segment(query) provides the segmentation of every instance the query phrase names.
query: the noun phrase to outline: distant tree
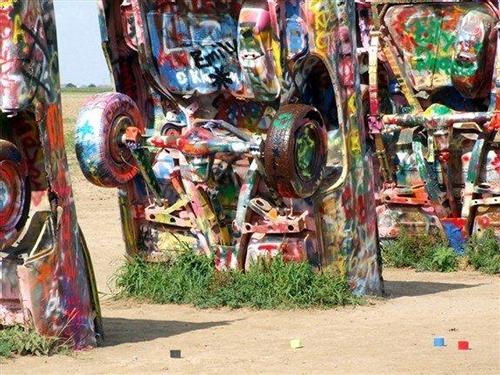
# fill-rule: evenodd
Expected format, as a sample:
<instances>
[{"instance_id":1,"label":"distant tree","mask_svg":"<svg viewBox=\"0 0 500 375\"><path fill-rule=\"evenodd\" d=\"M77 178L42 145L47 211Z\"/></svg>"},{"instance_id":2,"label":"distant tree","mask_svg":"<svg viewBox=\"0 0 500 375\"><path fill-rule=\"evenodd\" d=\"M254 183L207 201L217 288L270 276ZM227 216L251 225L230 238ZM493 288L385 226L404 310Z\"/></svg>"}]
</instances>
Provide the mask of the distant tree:
<instances>
[{"instance_id":1,"label":"distant tree","mask_svg":"<svg viewBox=\"0 0 500 375\"><path fill-rule=\"evenodd\" d=\"M64 86L67 88L74 88L78 87L76 85L72 83L69 83Z\"/></svg>"},{"instance_id":2,"label":"distant tree","mask_svg":"<svg viewBox=\"0 0 500 375\"><path fill-rule=\"evenodd\" d=\"M89 84L88 87L89 88L96 88L96 85L92 83L93 84Z\"/></svg>"}]
</instances>

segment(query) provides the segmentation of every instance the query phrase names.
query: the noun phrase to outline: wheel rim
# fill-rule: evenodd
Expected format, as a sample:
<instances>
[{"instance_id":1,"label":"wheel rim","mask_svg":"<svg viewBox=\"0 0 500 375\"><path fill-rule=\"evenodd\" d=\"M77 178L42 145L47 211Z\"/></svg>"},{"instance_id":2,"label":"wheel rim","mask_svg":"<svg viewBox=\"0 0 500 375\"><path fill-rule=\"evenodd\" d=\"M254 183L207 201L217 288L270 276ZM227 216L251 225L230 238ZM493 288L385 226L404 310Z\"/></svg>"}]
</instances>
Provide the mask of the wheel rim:
<instances>
[{"instance_id":1,"label":"wheel rim","mask_svg":"<svg viewBox=\"0 0 500 375\"><path fill-rule=\"evenodd\" d=\"M300 177L305 181L312 180L315 176L318 163L319 151L319 139L317 131L318 124L309 120L297 130L296 137L295 158L297 171Z\"/></svg>"},{"instance_id":2,"label":"wheel rim","mask_svg":"<svg viewBox=\"0 0 500 375\"><path fill-rule=\"evenodd\" d=\"M164 125L161 130L161 134L164 136L178 136L182 135L180 129L176 126L168 123Z\"/></svg>"},{"instance_id":3,"label":"wheel rim","mask_svg":"<svg viewBox=\"0 0 500 375\"><path fill-rule=\"evenodd\" d=\"M5 232L13 229L16 225L20 218L24 201L23 180L16 166L11 161L0 162L0 230Z\"/></svg>"},{"instance_id":4,"label":"wheel rim","mask_svg":"<svg viewBox=\"0 0 500 375\"><path fill-rule=\"evenodd\" d=\"M119 165L125 162L130 163L132 158L130 152L122 143L122 138L126 131L127 127L131 126L132 124L131 120L125 116L121 116L116 119L111 129L111 133L109 137L109 143L108 145L110 154L114 162Z\"/></svg>"}]
</instances>

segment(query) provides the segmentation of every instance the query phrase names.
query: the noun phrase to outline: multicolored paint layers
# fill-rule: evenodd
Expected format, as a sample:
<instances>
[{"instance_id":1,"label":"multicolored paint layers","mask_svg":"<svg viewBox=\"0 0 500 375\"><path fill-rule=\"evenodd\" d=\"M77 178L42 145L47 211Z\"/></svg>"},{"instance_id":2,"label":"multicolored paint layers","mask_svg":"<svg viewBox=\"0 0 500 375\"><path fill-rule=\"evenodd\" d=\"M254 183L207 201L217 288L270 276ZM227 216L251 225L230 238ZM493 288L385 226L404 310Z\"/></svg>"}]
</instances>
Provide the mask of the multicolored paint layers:
<instances>
[{"instance_id":1,"label":"multicolored paint layers","mask_svg":"<svg viewBox=\"0 0 500 375\"><path fill-rule=\"evenodd\" d=\"M97 337L103 333L92 267L84 239L77 222L64 145L60 98L57 45L53 5L51 0L0 0L0 325L23 324L34 328L41 334L66 338L76 348L95 346Z\"/></svg>"},{"instance_id":2,"label":"multicolored paint layers","mask_svg":"<svg viewBox=\"0 0 500 375\"><path fill-rule=\"evenodd\" d=\"M94 185L118 187L124 235L128 254L140 254L150 260L165 259L188 246L215 257L218 269L234 267L247 268L259 258L281 254L289 261L308 260L314 268L334 267L347 278L356 294L381 293L382 285L371 158L366 146L361 91L361 68L357 60L356 8L354 3L337 0L309 1L226 0L222 1L102 0L100 4L103 46L114 80L117 93L104 94L93 99L82 109L77 126L77 154L84 174Z\"/></svg>"},{"instance_id":3,"label":"multicolored paint layers","mask_svg":"<svg viewBox=\"0 0 500 375\"><path fill-rule=\"evenodd\" d=\"M377 181L379 230L382 239L394 239L402 229L409 231L439 232L447 236L457 252L462 252L464 242L470 234L492 229L500 240L500 137L498 115L500 110L499 89L500 54L498 29L499 13L498 4L488 1L457 1L443 2L413 1L405 6L399 1L363 1L358 10L362 31L364 68L367 72L365 106L368 110L371 139L376 156L375 160L380 169L380 177Z\"/></svg>"}]
</instances>

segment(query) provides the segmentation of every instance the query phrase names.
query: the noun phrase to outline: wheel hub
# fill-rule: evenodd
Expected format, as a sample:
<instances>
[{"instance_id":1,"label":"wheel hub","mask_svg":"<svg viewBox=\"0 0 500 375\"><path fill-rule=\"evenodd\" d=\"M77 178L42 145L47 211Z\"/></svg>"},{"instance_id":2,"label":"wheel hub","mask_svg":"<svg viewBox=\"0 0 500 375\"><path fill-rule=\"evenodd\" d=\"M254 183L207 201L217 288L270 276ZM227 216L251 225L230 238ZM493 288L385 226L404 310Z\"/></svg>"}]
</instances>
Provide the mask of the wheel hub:
<instances>
[{"instance_id":1,"label":"wheel hub","mask_svg":"<svg viewBox=\"0 0 500 375\"><path fill-rule=\"evenodd\" d=\"M9 162L0 163L0 229L3 231L10 229L15 225L19 217L21 211L22 203L21 201L22 195L21 191L22 183L21 179L14 165Z\"/></svg>"},{"instance_id":2,"label":"wheel hub","mask_svg":"<svg viewBox=\"0 0 500 375\"><path fill-rule=\"evenodd\" d=\"M125 161L129 163L131 159L131 155L127 148L123 146L122 142L122 138L126 131L127 127L132 125L131 120L123 115L115 120L115 123L111 130L111 133L109 139L109 148L111 156L115 163L121 164Z\"/></svg>"}]
</instances>

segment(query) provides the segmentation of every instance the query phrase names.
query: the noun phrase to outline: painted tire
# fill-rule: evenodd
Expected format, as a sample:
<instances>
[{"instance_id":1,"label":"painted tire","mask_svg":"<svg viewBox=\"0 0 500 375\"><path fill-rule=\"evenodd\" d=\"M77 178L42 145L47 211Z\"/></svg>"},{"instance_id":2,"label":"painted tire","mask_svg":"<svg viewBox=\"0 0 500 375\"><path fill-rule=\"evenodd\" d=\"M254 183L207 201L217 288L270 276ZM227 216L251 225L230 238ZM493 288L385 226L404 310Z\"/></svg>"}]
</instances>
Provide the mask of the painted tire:
<instances>
[{"instance_id":1,"label":"painted tire","mask_svg":"<svg viewBox=\"0 0 500 375\"><path fill-rule=\"evenodd\" d=\"M144 129L142 117L136 104L129 96L119 93L104 93L91 98L81 110L76 124L75 139L76 154L82 171L87 180L98 186L107 187L117 187L130 181L137 173L137 168L130 152L120 141L123 134L128 126L135 126L142 130Z\"/></svg>"},{"instance_id":2,"label":"painted tire","mask_svg":"<svg viewBox=\"0 0 500 375\"><path fill-rule=\"evenodd\" d=\"M0 249L3 249L15 242L19 234L22 230L28 218L31 199L29 180L27 174L27 169L21 154L15 145L5 140L0 140Z\"/></svg>"},{"instance_id":3,"label":"painted tire","mask_svg":"<svg viewBox=\"0 0 500 375\"><path fill-rule=\"evenodd\" d=\"M326 163L327 151L327 134L321 116L317 110L308 105L292 104L283 106L276 115L268 131L264 149L264 166L268 182L281 196L289 198L308 198L316 192L320 184Z\"/></svg>"}]
</instances>

